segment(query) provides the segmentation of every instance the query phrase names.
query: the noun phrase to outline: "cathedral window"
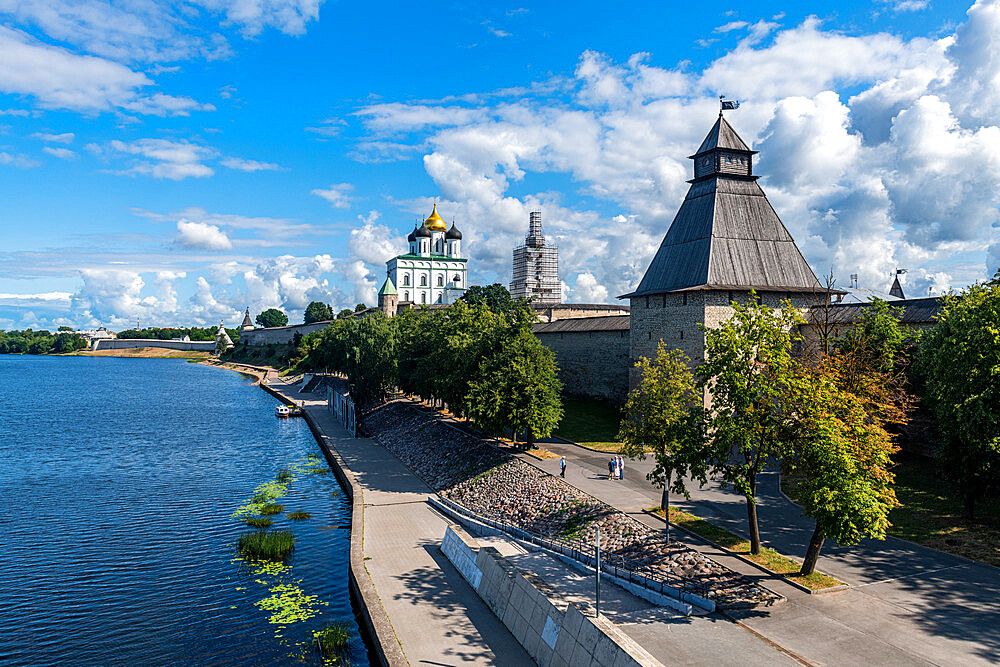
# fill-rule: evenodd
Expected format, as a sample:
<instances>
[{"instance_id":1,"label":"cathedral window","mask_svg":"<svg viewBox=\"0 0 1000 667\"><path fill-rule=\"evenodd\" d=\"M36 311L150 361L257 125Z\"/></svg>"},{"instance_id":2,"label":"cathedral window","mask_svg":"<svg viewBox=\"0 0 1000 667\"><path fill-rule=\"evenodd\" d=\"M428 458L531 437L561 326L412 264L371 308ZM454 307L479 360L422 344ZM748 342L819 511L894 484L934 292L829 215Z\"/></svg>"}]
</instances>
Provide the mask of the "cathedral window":
<instances>
[{"instance_id":1,"label":"cathedral window","mask_svg":"<svg viewBox=\"0 0 1000 667\"><path fill-rule=\"evenodd\" d=\"M404 299L405 301L409 301L410 300L409 293L410 292L406 291L404 293Z\"/></svg>"},{"instance_id":2,"label":"cathedral window","mask_svg":"<svg viewBox=\"0 0 1000 667\"><path fill-rule=\"evenodd\" d=\"M426 303L426 294L425 292L421 292L420 297L420 302L422 303Z\"/></svg>"},{"instance_id":3,"label":"cathedral window","mask_svg":"<svg viewBox=\"0 0 1000 667\"><path fill-rule=\"evenodd\" d=\"M443 276L439 275L437 278L437 286L439 287L443 287L444 280Z\"/></svg>"},{"instance_id":4,"label":"cathedral window","mask_svg":"<svg viewBox=\"0 0 1000 667\"><path fill-rule=\"evenodd\" d=\"M408 274L404 274L402 284L404 286L409 286L409 276Z\"/></svg>"},{"instance_id":5,"label":"cathedral window","mask_svg":"<svg viewBox=\"0 0 1000 667\"><path fill-rule=\"evenodd\" d=\"M427 285L427 279L426 275L422 275L420 278L420 286L422 287L426 287Z\"/></svg>"}]
</instances>

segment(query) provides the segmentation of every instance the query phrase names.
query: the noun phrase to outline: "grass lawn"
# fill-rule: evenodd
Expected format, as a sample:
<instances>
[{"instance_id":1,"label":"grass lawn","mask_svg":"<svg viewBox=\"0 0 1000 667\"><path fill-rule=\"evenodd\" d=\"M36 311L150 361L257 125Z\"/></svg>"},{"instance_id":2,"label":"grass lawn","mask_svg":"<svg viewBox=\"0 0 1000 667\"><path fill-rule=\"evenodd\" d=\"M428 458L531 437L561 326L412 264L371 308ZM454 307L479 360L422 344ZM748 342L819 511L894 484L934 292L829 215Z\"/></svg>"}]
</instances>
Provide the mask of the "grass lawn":
<instances>
[{"instance_id":1,"label":"grass lawn","mask_svg":"<svg viewBox=\"0 0 1000 667\"><path fill-rule=\"evenodd\" d=\"M616 440L619 427L620 415L616 406L611 402L580 398L563 398L564 416L554 435L600 451L618 452L621 446Z\"/></svg>"},{"instance_id":2,"label":"grass lawn","mask_svg":"<svg viewBox=\"0 0 1000 667\"><path fill-rule=\"evenodd\" d=\"M891 510L889 534L930 547L994 565L1000 567L1000 500L976 504L977 519L970 523L961 519L962 503L950 494L951 490L936 471L936 461L915 455L901 454L893 471L896 475L895 491L901 506ZM782 476L782 489L792 500L797 500L798 481L795 477Z\"/></svg>"},{"instance_id":3,"label":"grass lawn","mask_svg":"<svg viewBox=\"0 0 1000 667\"><path fill-rule=\"evenodd\" d=\"M675 507L670 507L670 522L704 537L746 558L771 571L784 576L791 580L812 590L822 589L842 585L840 581L830 576L817 571L810 575L804 576L798 574L801 564L766 547L762 547L759 555L751 555L749 541L726 530ZM662 517L663 513L661 506L649 509Z\"/></svg>"},{"instance_id":4,"label":"grass lawn","mask_svg":"<svg viewBox=\"0 0 1000 667\"><path fill-rule=\"evenodd\" d=\"M559 458L559 455L542 448L534 448L526 450L528 453L542 459L552 459Z\"/></svg>"}]
</instances>

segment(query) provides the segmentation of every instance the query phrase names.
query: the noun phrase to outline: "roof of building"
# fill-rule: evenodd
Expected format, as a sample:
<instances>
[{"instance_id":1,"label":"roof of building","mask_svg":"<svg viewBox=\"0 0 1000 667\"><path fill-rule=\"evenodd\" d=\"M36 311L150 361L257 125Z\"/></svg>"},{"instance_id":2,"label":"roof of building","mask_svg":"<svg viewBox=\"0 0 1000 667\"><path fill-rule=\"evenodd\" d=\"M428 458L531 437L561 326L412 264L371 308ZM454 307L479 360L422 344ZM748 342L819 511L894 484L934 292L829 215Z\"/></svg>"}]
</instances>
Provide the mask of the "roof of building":
<instances>
[{"instance_id":1,"label":"roof of building","mask_svg":"<svg viewBox=\"0 0 1000 667\"><path fill-rule=\"evenodd\" d=\"M837 303L868 303L874 298L889 302L893 302L899 299L894 296L871 288L851 287L839 288L844 292L842 300Z\"/></svg>"},{"instance_id":2,"label":"roof of building","mask_svg":"<svg viewBox=\"0 0 1000 667\"><path fill-rule=\"evenodd\" d=\"M430 238L432 235L429 229L424 225L420 225L413 233L415 237L426 238Z\"/></svg>"},{"instance_id":3,"label":"roof of building","mask_svg":"<svg viewBox=\"0 0 1000 667\"><path fill-rule=\"evenodd\" d=\"M720 113L719 118L713 126L692 158L706 152L717 149L733 150L751 153L757 153L750 149L731 126Z\"/></svg>"},{"instance_id":4,"label":"roof of building","mask_svg":"<svg viewBox=\"0 0 1000 667\"><path fill-rule=\"evenodd\" d=\"M905 295L899 282L898 274L897 274L890 289L890 295L899 299L905 299Z\"/></svg>"},{"instance_id":5,"label":"roof of building","mask_svg":"<svg viewBox=\"0 0 1000 667\"><path fill-rule=\"evenodd\" d=\"M383 284L378 293L379 296L386 295L398 295L397 289L391 280L390 276L387 276Z\"/></svg>"},{"instance_id":6,"label":"roof of building","mask_svg":"<svg viewBox=\"0 0 1000 667\"><path fill-rule=\"evenodd\" d=\"M414 229L407 237L407 241L411 243L416 241L416 236L417 228L416 223Z\"/></svg>"},{"instance_id":7,"label":"roof of building","mask_svg":"<svg viewBox=\"0 0 1000 667\"><path fill-rule=\"evenodd\" d=\"M797 292L814 292L822 289L818 280L753 176L714 172L694 181L654 257L637 288L622 298L688 290L721 289ZM725 121L720 118L701 146L710 149L745 145Z\"/></svg>"},{"instance_id":8,"label":"roof of building","mask_svg":"<svg viewBox=\"0 0 1000 667\"><path fill-rule=\"evenodd\" d=\"M413 254L407 253L396 257L395 259L407 259L422 260L445 261L468 262L467 258L453 257L445 255L428 254L428 255Z\"/></svg>"},{"instance_id":9,"label":"roof of building","mask_svg":"<svg viewBox=\"0 0 1000 667\"><path fill-rule=\"evenodd\" d=\"M943 299L939 297L924 297L920 298L896 300L888 302L891 308L902 308L902 313L898 321L904 324L930 324L935 322L943 304ZM836 324L853 324L861 314L862 310L870 304L866 303L840 303L831 305L831 321Z\"/></svg>"},{"instance_id":10,"label":"roof of building","mask_svg":"<svg viewBox=\"0 0 1000 667\"><path fill-rule=\"evenodd\" d=\"M617 315L615 316L605 316L563 319L552 322L535 324L533 328L534 334L547 333L591 332L598 331L628 331L630 327L630 315Z\"/></svg>"},{"instance_id":11,"label":"roof of building","mask_svg":"<svg viewBox=\"0 0 1000 667\"><path fill-rule=\"evenodd\" d=\"M462 233L458 230L453 220L452 226L445 235L445 238L447 239L462 240Z\"/></svg>"},{"instance_id":12,"label":"roof of building","mask_svg":"<svg viewBox=\"0 0 1000 667\"><path fill-rule=\"evenodd\" d=\"M623 304L596 304L574 303L543 303L531 302L531 308L538 310L578 310L629 310L631 306Z\"/></svg>"}]
</instances>

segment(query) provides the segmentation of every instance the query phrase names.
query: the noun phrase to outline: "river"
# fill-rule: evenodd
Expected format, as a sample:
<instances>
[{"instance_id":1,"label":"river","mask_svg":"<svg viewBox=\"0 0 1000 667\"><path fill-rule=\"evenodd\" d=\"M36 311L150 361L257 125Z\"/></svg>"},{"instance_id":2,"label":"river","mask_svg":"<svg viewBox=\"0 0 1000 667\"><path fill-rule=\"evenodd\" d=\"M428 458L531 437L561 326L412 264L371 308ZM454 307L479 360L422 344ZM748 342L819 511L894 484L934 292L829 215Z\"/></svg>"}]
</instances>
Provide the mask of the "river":
<instances>
[{"instance_id":1,"label":"river","mask_svg":"<svg viewBox=\"0 0 1000 667\"><path fill-rule=\"evenodd\" d=\"M275 419L275 400L239 374L180 360L0 355L0 630L0 660L5 664L147 665L323 664L312 646L312 633L331 622L344 623L351 639L342 662L361 666L368 663L347 592L350 506L303 419ZM284 468L290 475L273 528L293 530L296 548L285 565L269 566L240 559L234 546L240 534L249 530L237 515L261 485L274 481ZM309 512L312 518L293 522L285 516L291 511Z\"/></svg>"}]
</instances>

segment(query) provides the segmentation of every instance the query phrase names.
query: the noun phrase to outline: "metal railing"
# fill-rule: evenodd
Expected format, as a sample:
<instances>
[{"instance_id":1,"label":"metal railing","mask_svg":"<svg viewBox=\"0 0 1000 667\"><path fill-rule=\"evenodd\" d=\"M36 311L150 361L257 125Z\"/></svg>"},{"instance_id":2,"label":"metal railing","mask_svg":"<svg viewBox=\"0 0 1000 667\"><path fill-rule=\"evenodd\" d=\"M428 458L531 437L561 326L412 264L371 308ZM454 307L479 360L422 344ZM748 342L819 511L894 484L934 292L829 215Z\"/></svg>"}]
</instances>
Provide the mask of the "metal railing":
<instances>
[{"instance_id":1,"label":"metal railing","mask_svg":"<svg viewBox=\"0 0 1000 667\"><path fill-rule=\"evenodd\" d=\"M644 566L640 563L614 554L609 554L602 549L601 571L610 575L659 594L714 610L714 602L703 595L711 590L705 584L675 575L668 579L641 574L638 570ZM468 518L510 535L515 538L535 545L579 562L593 569L596 559L594 553L581 550L563 541L539 536L511 524L483 516L445 497L439 495L438 500L449 509Z\"/></svg>"}]
</instances>

